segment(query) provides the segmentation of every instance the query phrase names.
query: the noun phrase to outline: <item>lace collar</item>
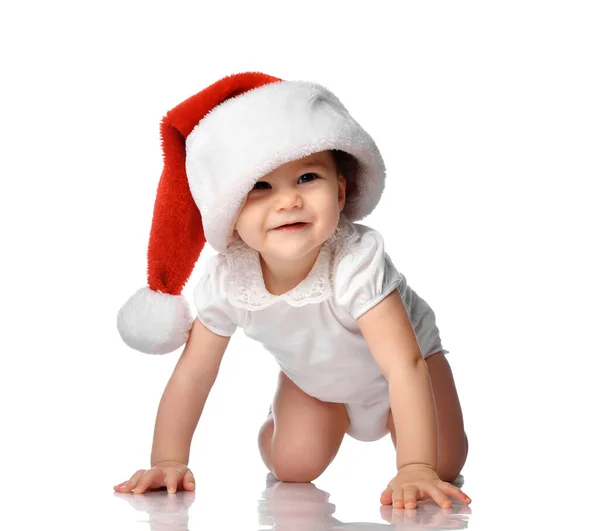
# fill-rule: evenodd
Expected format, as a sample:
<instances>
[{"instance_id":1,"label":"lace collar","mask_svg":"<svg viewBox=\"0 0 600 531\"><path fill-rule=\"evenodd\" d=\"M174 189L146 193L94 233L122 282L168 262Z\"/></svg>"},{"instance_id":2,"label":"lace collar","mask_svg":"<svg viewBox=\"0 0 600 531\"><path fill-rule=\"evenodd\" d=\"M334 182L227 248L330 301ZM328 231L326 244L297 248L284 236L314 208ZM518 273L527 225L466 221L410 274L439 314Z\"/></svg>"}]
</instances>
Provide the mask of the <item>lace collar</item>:
<instances>
[{"instance_id":1,"label":"lace collar","mask_svg":"<svg viewBox=\"0 0 600 531\"><path fill-rule=\"evenodd\" d=\"M323 245L313 267L305 279L291 290L281 295L273 295L266 288L264 281L258 252L245 244L240 238L233 242L225 254L230 274L228 297L229 302L234 306L253 311L263 309L280 300L286 301L289 305L297 307L312 303L319 303L330 297L332 293L333 274L338 261L346 254L352 243L358 239L359 235L353 224L345 216L341 216L339 224L333 234Z\"/></svg>"}]
</instances>

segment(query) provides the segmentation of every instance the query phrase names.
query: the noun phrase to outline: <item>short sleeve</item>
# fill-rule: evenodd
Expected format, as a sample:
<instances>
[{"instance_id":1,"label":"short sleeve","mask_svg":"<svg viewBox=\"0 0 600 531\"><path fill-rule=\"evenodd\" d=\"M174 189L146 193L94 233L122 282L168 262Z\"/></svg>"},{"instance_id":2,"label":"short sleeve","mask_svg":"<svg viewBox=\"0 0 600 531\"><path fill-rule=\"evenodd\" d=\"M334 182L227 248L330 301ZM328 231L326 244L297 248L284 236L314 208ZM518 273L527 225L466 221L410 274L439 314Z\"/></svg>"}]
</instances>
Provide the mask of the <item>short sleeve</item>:
<instances>
[{"instance_id":1,"label":"short sleeve","mask_svg":"<svg viewBox=\"0 0 600 531\"><path fill-rule=\"evenodd\" d=\"M237 327L235 320L235 310L230 304L227 297L228 276L226 258L222 255L217 255L208 260L206 267L194 291L193 297L197 312L197 317L204 326L216 334L227 337L232 336Z\"/></svg>"},{"instance_id":2,"label":"short sleeve","mask_svg":"<svg viewBox=\"0 0 600 531\"><path fill-rule=\"evenodd\" d=\"M351 245L349 250L340 260L336 269L334 289L337 303L355 319L357 319L380 302L403 282L405 282L405 278L396 269L388 255L385 253L383 237L380 233L372 229L368 229L362 233L359 239Z\"/></svg>"}]
</instances>

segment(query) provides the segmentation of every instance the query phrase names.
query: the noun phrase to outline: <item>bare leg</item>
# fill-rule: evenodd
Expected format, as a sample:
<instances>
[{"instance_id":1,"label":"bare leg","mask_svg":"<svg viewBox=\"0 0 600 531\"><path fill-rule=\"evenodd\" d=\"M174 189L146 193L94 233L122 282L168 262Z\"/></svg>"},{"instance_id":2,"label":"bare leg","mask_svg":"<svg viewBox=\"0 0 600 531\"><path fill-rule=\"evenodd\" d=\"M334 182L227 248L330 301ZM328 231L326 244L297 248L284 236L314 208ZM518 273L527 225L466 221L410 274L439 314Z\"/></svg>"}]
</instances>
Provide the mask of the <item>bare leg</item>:
<instances>
[{"instance_id":1,"label":"bare leg","mask_svg":"<svg viewBox=\"0 0 600 531\"><path fill-rule=\"evenodd\" d=\"M280 371L277 391L274 398L273 410L261 428L258 439L261 456L267 467L280 481L291 482L310 482L320 476L333 460L338 451L349 424L347 413L344 404L324 402L308 395L295 385L284 373Z\"/></svg>"}]
</instances>

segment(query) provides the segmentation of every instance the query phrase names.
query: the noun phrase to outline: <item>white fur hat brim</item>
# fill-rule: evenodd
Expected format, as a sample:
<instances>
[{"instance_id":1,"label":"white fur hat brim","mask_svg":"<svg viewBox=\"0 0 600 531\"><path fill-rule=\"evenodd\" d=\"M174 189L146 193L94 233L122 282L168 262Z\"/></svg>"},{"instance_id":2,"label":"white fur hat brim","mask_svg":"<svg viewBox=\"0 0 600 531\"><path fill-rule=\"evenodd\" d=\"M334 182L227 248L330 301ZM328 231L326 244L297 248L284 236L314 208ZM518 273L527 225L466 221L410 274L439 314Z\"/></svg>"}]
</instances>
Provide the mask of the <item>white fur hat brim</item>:
<instances>
[{"instance_id":1,"label":"white fur hat brim","mask_svg":"<svg viewBox=\"0 0 600 531\"><path fill-rule=\"evenodd\" d=\"M201 213L206 240L219 252L224 252L234 240L233 228L248 193L259 179L283 164L322 151L333 149L344 151L355 157L359 163L355 193L347 198L344 213L349 220L356 221L371 213L381 197L385 179L385 166L379 150L370 135L353 119L340 101L331 91L316 83L301 81L282 81L264 85L227 100L214 108L195 127L186 139L186 172L191 193Z\"/></svg>"}]
</instances>

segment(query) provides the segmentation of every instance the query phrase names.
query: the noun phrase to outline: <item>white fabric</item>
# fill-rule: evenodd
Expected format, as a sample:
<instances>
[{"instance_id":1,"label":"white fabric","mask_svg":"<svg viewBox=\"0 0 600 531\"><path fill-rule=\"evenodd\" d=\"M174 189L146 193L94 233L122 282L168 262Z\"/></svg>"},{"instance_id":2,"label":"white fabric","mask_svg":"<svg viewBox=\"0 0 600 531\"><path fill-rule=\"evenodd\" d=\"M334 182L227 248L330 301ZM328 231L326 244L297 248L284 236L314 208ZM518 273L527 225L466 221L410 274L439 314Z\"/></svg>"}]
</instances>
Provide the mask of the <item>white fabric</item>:
<instances>
[{"instance_id":1,"label":"white fabric","mask_svg":"<svg viewBox=\"0 0 600 531\"><path fill-rule=\"evenodd\" d=\"M201 214L206 241L218 252L227 252L227 248L236 238L233 227L246 198L256 181L283 164L322 151L337 149L353 155L359 163L355 189L347 198L343 213L350 219L356 221L368 215L379 201L384 188L385 176L385 165L381 154L372 138L352 117L338 98L322 85L305 81L282 81L266 84L226 100L214 108L195 127L186 139L186 172L191 193Z\"/></svg>"},{"instance_id":2,"label":"white fabric","mask_svg":"<svg viewBox=\"0 0 600 531\"><path fill-rule=\"evenodd\" d=\"M348 433L359 440L374 440L385 435L389 402L387 382L377 366L357 325L357 319L395 289L399 290L424 358L442 349L433 309L408 286L404 276L397 271L385 250L382 236L375 230L342 217L334 234L323 246L312 270L304 280L288 293L278 296L270 294L265 287L257 251L250 248L239 238L225 254L218 254L212 258L194 291L198 319L208 328L219 335L231 336L239 326L247 336L260 342L275 358L284 373L306 393L321 400L346 404L351 423Z\"/></svg>"}]
</instances>

